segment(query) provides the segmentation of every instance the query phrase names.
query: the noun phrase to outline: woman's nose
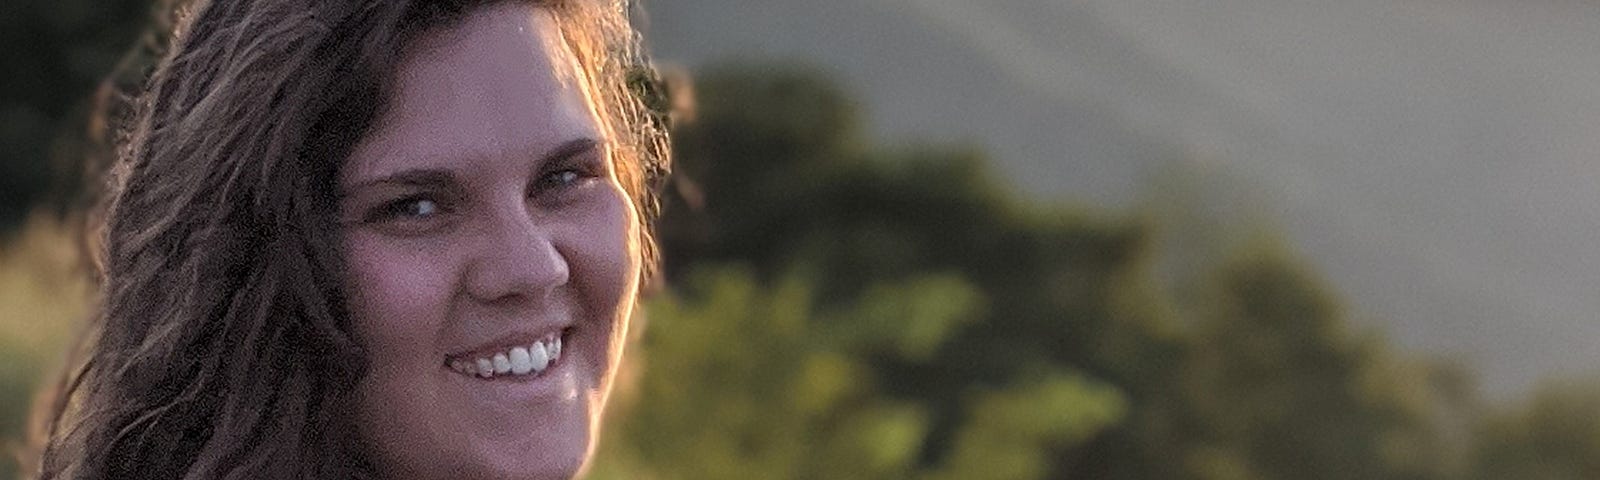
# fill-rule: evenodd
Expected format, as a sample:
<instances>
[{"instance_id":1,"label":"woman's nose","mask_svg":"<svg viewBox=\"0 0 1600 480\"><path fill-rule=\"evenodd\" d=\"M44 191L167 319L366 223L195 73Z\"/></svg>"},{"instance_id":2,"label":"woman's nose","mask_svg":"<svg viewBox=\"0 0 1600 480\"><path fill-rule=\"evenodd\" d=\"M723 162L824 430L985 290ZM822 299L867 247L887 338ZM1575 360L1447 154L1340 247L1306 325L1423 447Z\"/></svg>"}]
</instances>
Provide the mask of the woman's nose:
<instances>
[{"instance_id":1,"label":"woman's nose","mask_svg":"<svg viewBox=\"0 0 1600 480\"><path fill-rule=\"evenodd\" d=\"M476 244L478 252L467 272L466 286L470 295L486 302L498 302L520 298L538 303L548 301L553 291L569 281L569 268L566 258L556 246L549 229L543 227L525 214L491 222L492 226L479 230L484 237L469 243Z\"/></svg>"}]
</instances>

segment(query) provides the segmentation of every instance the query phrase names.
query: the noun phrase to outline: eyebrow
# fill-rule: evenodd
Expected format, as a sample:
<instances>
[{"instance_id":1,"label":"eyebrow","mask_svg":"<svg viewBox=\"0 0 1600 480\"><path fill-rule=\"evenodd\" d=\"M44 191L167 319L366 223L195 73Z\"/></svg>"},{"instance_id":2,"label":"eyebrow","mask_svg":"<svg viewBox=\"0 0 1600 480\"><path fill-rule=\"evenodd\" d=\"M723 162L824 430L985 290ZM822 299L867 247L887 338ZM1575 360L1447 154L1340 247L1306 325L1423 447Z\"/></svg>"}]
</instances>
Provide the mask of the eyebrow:
<instances>
[{"instance_id":1,"label":"eyebrow","mask_svg":"<svg viewBox=\"0 0 1600 480\"><path fill-rule=\"evenodd\" d=\"M438 188L448 186L454 182L455 176L450 170L439 168L420 168L406 170L363 181L351 186L347 192L360 190L374 185L387 184L405 186ZM573 157L595 150L599 147L600 141L594 138L584 137L564 142L544 155L536 164L543 165L566 161Z\"/></svg>"}]
</instances>

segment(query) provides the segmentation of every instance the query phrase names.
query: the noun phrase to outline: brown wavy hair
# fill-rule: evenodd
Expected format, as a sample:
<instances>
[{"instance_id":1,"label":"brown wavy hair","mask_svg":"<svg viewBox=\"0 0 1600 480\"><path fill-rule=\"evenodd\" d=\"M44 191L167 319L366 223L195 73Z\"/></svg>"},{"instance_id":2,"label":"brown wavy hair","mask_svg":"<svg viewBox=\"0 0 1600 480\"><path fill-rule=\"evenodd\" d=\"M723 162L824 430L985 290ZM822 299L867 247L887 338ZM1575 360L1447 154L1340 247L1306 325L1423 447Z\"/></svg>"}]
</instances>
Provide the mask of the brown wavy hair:
<instances>
[{"instance_id":1,"label":"brown wavy hair","mask_svg":"<svg viewBox=\"0 0 1600 480\"><path fill-rule=\"evenodd\" d=\"M103 287L96 312L44 415L38 478L351 478L372 476L351 418L354 387L366 370L366 354L351 332L341 281L343 268L336 219L338 173L350 151L381 116L405 47L420 35L449 25L488 0L200 0L182 9L167 50L132 106L133 115L112 165L96 260ZM653 186L668 172L663 119L646 106L654 82L628 20L628 0L548 0L533 2L555 11L563 36L584 69L611 140L619 179L641 213L639 245L651 273L657 257L649 228L657 210Z\"/></svg>"}]
</instances>

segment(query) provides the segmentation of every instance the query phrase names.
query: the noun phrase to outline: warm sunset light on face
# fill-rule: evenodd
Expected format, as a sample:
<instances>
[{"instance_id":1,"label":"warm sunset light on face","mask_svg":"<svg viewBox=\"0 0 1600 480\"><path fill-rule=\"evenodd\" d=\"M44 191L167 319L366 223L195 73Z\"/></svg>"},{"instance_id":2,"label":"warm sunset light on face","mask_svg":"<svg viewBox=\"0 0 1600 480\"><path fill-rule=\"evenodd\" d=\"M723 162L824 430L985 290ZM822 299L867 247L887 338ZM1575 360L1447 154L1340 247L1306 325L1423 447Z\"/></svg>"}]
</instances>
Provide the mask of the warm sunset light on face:
<instances>
[{"instance_id":1,"label":"warm sunset light on face","mask_svg":"<svg viewBox=\"0 0 1600 480\"><path fill-rule=\"evenodd\" d=\"M606 139L572 59L549 12L530 6L502 5L472 13L458 26L434 33L415 46L400 71L394 106L345 167L343 205L355 325L371 354L371 373L362 385L361 426L387 473L396 478L570 478L589 455L636 291L639 261L633 247L635 215L609 164Z\"/></svg>"}]
</instances>

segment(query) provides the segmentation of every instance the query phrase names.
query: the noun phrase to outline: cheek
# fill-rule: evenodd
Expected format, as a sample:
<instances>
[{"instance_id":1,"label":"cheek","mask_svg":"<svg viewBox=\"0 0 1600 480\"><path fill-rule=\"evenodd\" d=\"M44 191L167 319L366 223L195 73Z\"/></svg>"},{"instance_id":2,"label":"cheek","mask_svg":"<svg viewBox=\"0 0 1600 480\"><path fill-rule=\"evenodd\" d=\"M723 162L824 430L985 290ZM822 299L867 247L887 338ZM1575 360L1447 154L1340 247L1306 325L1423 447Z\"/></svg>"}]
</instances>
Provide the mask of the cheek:
<instances>
[{"instance_id":1,"label":"cheek","mask_svg":"<svg viewBox=\"0 0 1600 480\"><path fill-rule=\"evenodd\" d=\"M431 347L422 340L433 338L432 332L438 331L449 297L451 272L445 259L438 255L426 255L419 249L375 235L356 233L347 238L345 243L349 267L349 276L345 282L352 301L352 321L358 337L369 351L410 351L425 350Z\"/></svg>"},{"instance_id":2,"label":"cheek","mask_svg":"<svg viewBox=\"0 0 1600 480\"><path fill-rule=\"evenodd\" d=\"M614 311L631 307L636 290L641 261L637 246L637 223L630 203L620 189L616 187L608 201L602 202L587 216L586 221L569 232L570 264L574 270L574 280L585 294L585 302L602 311Z\"/></svg>"}]
</instances>

